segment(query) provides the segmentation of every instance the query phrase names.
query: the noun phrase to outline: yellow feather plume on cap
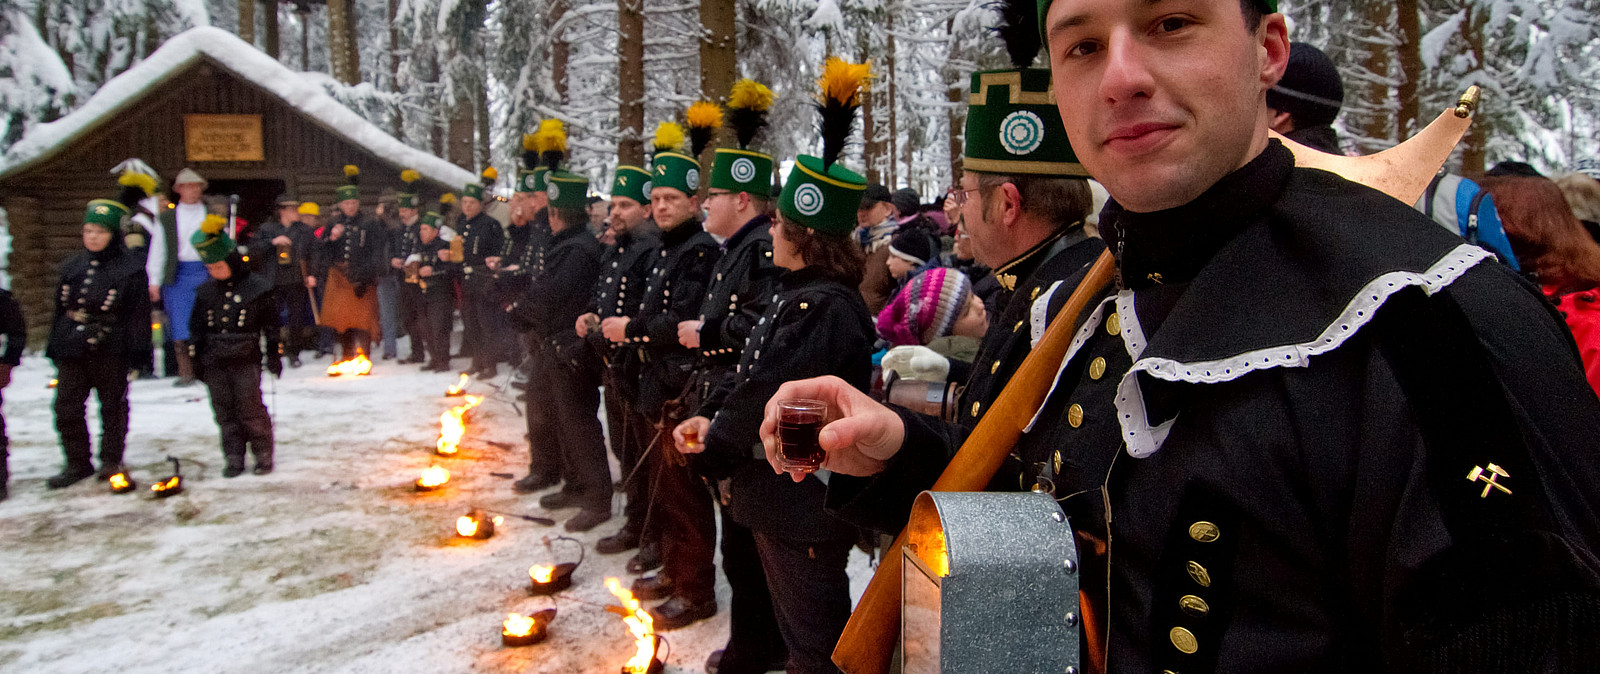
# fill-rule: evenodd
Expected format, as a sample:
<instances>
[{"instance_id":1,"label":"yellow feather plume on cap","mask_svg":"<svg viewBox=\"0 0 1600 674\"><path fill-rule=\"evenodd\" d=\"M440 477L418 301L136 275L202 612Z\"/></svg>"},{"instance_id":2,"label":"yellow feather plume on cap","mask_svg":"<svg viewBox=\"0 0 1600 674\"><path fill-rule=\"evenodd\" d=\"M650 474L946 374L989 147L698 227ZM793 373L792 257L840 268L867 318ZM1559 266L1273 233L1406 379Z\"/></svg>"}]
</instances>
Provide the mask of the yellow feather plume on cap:
<instances>
[{"instance_id":1,"label":"yellow feather plume on cap","mask_svg":"<svg viewBox=\"0 0 1600 674\"><path fill-rule=\"evenodd\" d=\"M439 202L442 204L453 204L457 202L457 197L452 193L445 193L440 197Z\"/></svg>"},{"instance_id":2,"label":"yellow feather plume on cap","mask_svg":"<svg viewBox=\"0 0 1600 674\"><path fill-rule=\"evenodd\" d=\"M666 121L659 123L654 136L654 144L656 152L669 151L675 151L681 148L685 135L684 129L675 122Z\"/></svg>"},{"instance_id":3,"label":"yellow feather plume on cap","mask_svg":"<svg viewBox=\"0 0 1600 674\"><path fill-rule=\"evenodd\" d=\"M498 173L497 169L491 166L492 167L485 168L480 175L488 182L494 182L498 177Z\"/></svg>"},{"instance_id":4,"label":"yellow feather plume on cap","mask_svg":"<svg viewBox=\"0 0 1600 674\"><path fill-rule=\"evenodd\" d=\"M344 174L348 177L353 177L359 174L359 169L356 165L348 164L343 167Z\"/></svg>"},{"instance_id":5,"label":"yellow feather plume on cap","mask_svg":"<svg viewBox=\"0 0 1600 674\"><path fill-rule=\"evenodd\" d=\"M769 110L775 96L769 88L749 78L737 80L732 88L728 100L728 108L759 110L764 111Z\"/></svg>"},{"instance_id":6,"label":"yellow feather plume on cap","mask_svg":"<svg viewBox=\"0 0 1600 674\"><path fill-rule=\"evenodd\" d=\"M522 146L525 152L535 152L539 151L537 134L533 133L529 133L522 136Z\"/></svg>"},{"instance_id":7,"label":"yellow feather plume on cap","mask_svg":"<svg viewBox=\"0 0 1600 674\"><path fill-rule=\"evenodd\" d=\"M540 122L539 126L533 135L535 147L533 149L541 153L548 152L560 152L565 153L567 149L567 135L564 129L564 123L558 119L547 119Z\"/></svg>"},{"instance_id":8,"label":"yellow feather plume on cap","mask_svg":"<svg viewBox=\"0 0 1600 674\"><path fill-rule=\"evenodd\" d=\"M131 171L126 171L118 179L119 184L126 187L139 187L147 197L154 194L157 186L155 178L147 174Z\"/></svg>"},{"instance_id":9,"label":"yellow feather plume on cap","mask_svg":"<svg viewBox=\"0 0 1600 674\"><path fill-rule=\"evenodd\" d=\"M226 223L225 218L219 215L213 214L208 214L201 223L200 230L207 234L216 234L221 232Z\"/></svg>"},{"instance_id":10,"label":"yellow feather plume on cap","mask_svg":"<svg viewBox=\"0 0 1600 674\"><path fill-rule=\"evenodd\" d=\"M420 179L420 175L416 170L406 169L401 172L400 179L407 184L412 183Z\"/></svg>"},{"instance_id":11,"label":"yellow feather plume on cap","mask_svg":"<svg viewBox=\"0 0 1600 674\"><path fill-rule=\"evenodd\" d=\"M692 104L687 110L686 119L690 128L706 129L717 129L721 127L723 122L723 111L720 105L709 102L701 101Z\"/></svg>"},{"instance_id":12,"label":"yellow feather plume on cap","mask_svg":"<svg viewBox=\"0 0 1600 674\"><path fill-rule=\"evenodd\" d=\"M857 64L846 61L836 56L829 56L825 62L823 72L818 81L820 95L824 102L832 101L842 105L853 106L859 105L860 94L867 89L868 83L872 76L870 62Z\"/></svg>"}]
</instances>

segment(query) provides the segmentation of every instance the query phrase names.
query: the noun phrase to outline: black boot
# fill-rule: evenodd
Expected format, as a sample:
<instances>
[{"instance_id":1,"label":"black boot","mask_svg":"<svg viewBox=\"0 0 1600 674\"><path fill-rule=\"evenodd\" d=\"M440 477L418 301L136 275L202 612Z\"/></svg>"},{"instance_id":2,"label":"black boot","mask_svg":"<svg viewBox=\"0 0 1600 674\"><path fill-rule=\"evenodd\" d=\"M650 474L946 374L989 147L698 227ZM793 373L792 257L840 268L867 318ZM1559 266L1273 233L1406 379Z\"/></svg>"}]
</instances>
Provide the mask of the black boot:
<instances>
[{"instance_id":1,"label":"black boot","mask_svg":"<svg viewBox=\"0 0 1600 674\"><path fill-rule=\"evenodd\" d=\"M226 465L222 473L223 478L234 478L244 473L246 469L243 456L237 457L230 456L226 458Z\"/></svg>"},{"instance_id":2,"label":"black boot","mask_svg":"<svg viewBox=\"0 0 1600 674\"><path fill-rule=\"evenodd\" d=\"M49 489L62 489L73 485L94 475L96 471L92 465L85 464L80 466L68 466L60 473L47 479L46 484Z\"/></svg>"}]
</instances>

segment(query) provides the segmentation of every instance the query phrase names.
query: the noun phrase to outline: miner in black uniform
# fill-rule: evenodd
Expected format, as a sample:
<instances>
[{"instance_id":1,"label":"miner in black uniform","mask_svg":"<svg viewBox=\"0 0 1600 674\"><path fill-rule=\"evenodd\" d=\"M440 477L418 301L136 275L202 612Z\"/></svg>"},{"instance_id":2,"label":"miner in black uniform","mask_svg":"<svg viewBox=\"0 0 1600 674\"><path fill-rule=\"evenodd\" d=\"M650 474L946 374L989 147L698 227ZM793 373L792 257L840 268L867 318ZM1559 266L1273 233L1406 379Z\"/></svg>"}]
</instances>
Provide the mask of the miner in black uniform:
<instances>
[{"instance_id":1,"label":"miner in black uniform","mask_svg":"<svg viewBox=\"0 0 1600 674\"><path fill-rule=\"evenodd\" d=\"M479 377L493 377L498 371L498 363L508 358L508 332L503 318L504 314L493 293L493 270L499 265L505 244L504 230L500 223L483 211L483 202L488 184L492 185L497 173L492 167L483 172L484 183L470 183L465 186L460 200L461 218L456 225L456 234L463 240L461 265L462 281L461 308L464 344L470 344L472 362L468 371Z\"/></svg>"},{"instance_id":2,"label":"miner in black uniform","mask_svg":"<svg viewBox=\"0 0 1600 674\"><path fill-rule=\"evenodd\" d=\"M722 240L722 251L696 318L678 324L679 343L696 351L697 364L685 401L686 410L701 409L717 383L732 375L747 339L769 304L780 269L773 262L772 236L767 232L773 220L766 215L772 183L772 157L748 147L763 125L772 94L768 88L751 80L740 80L729 95L728 120L735 130L738 147L716 148L706 200L706 231ZM782 663L786 656L751 531L729 517L723 508L720 543L722 566L731 586L730 637L719 659L718 672L766 671L767 665ZM725 471L691 458L691 468L714 485L730 477Z\"/></svg>"},{"instance_id":3,"label":"miner in black uniform","mask_svg":"<svg viewBox=\"0 0 1600 674\"><path fill-rule=\"evenodd\" d=\"M560 452L560 475L564 483L561 490L540 499L540 506L546 509L578 507L581 511L563 525L568 532L588 531L611 518L612 483L598 411L600 403L598 369L593 365L594 354L569 328L589 304L590 292L600 275L603 248L586 227L587 178L555 169L546 175L552 242L543 271L533 277L522 297L507 311L514 325L531 335L530 343L538 350L532 379L548 394L549 408L535 411L530 397L529 417L541 421L540 428L530 423L530 436L553 438Z\"/></svg>"},{"instance_id":4,"label":"miner in black uniform","mask_svg":"<svg viewBox=\"0 0 1600 674\"><path fill-rule=\"evenodd\" d=\"M260 391L262 363L274 378L282 375L282 362L279 352L279 316L273 295L274 285L265 275L252 273L226 231L222 217L208 217L191 240L212 278L197 288L195 310L190 319L191 346L199 378L207 385L226 463L221 475L228 479L244 473L247 451L254 459L253 474L268 475L274 468L274 442L272 421Z\"/></svg>"},{"instance_id":5,"label":"miner in black uniform","mask_svg":"<svg viewBox=\"0 0 1600 674\"><path fill-rule=\"evenodd\" d=\"M596 541L596 552L612 555L640 547L640 551L629 571L640 572L659 567L659 544L646 528L651 483L649 465L643 455L655 431L633 412L638 390L640 361L637 347L609 342L598 328L606 318L635 317L660 245L660 233L650 220L649 196L650 172L637 166L619 165L614 172L609 228L613 241L602 258L602 275L594 288L589 309L575 324L576 333L585 339L603 363L604 400L611 449L622 469L625 523L619 532Z\"/></svg>"},{"instance_id":6,"label":"miner in black uniform","mask_svg":"<svg viewBox=\"0 0 1600 674\"><path fill-rule=\"evenodd\" d=\"M414 184L421 177L414 169L402 170L401 177L404 187L396 194L396 215L399 221L399 228L388 232L386 244L390 272L397 276L399 282L396 301L401 328L410 338L410 351L407 357L400 360L400 364L426 364L427 336L413 334L410 329L417 314L424 313L425 309L420 302L414 304L409 300L418 299L410 295L409 285L415 285L416 268L408 268L408 261L417 254L422 223L422 213L419 207L420 196Z\"/></svg>"},{"instance_id":7,"label":"miner in black uniform","mask_svg":"<svg viewBox=\"0 0 1600 674\"><path fill-rule=\"evenodd\" d=\"M699 165L693 157L680 152L683 134L680 126L666 121L657 131L652 170L651 204L655 222L662 231L662 244L636 317L613 317L603 320L601 328L608 340L636 345L643 363L636 410L639 421L651 429L657 444L652 456L652 518L658 518L663 570L659 575L635 581L633 592L644 599L671 597L667 602L651 609L657 630L673 630L716 614L714 553L715 525L710 496L703 483L691 474L682 455L671 447L670 431L685 415L682 401L693 366L694 353L678 343L678 324L697 315L719 248L698 220Z\"/></svg>"},{"instance_id":8,"label":"miner in black uniform","mask_svg":"<svg viewBox=\"0 0 1600 674\"><path fill-rule=\"evenodd\" d=\"M405 277L402 287L402 305L406 308L407 332L411 336L412 353L407 362L426 363L425 370L436 372L450 372L450 338L453 326L454 298L453 281L458 265L448 260L449 244L441 235L441 213L434 211L420 217L416 227L417 233L415 242L404 261Z\"/></svg>"},{"instance_id":9,"label":"miner in black uniform","mask_svg":"<svg viewBox=\"0 0 1600 674\"><path fill-rule=\"evenodd\" d=\"M1558 315L1490 253L1460 241L1394 198L1323 171L1296 168L1293 154L1269 137L1265 95L1284 70L1290 52L1284 17L1264 0L1214 0L1183 3L1056 1L1041 3L1060 115L1080 161L1112 194L1100 226L1117 258L1120 291L1089 305L1046 403L1017 447L1023 483L1055 495L1072 522L1083 558L1083 591L1092 671L1573 671L1600 658L1600 565L1597 561L1600 456L1586 450L1600 431L1600 408ZM965 430L863 400L846 387L825 379L790 384L777 395L826 399L847 412L822 430L831 502L859 521L897 527L913 495L934 481Z\"/></svg>"},{"instance_id":10,"label":"miner in black uniform","mask_svg":"<svg viewBox=\"0 0 1600 674\"><path fill-rule=\"evenodd\" d=\"M382 224L360 210L357 166L346 165L347 184L337 187L338 211L329 221L321 248L321 268L326 275L320 319L322 324L338 333L341 349L340 360L348 360L360 355L370 356L373 336L379 332L379 311L375 286L379 274L389 267L383 244L385 236Z\"/></svg>"},{"instance_id":11,"label":"miner in black uniform","mask_svg":"<svg viewBox=\"0 0 1600 674\"><path fill-rule=\"evenodd\" d=\"M9 290L0 289L0 397L10 383L12 370L20 364L20 359L27 342L26 324L19 305ZM6 500L8 496L9 467L8 458L9 438L6 431L3 413L0 413L0 501ZM0 405L3 405L3 397L0 398Z\"/></svg>"},{"instance_id":12,"label":"miner in black uniform","mask_svg":"<svg viewBox=\"0 0 1600 674\"><path fill-rule=\"evenodd\" d=\"M291 367L300 367L299 351L312 346L306 342L309 336L307 328L311 319L309 296L304 285L304 272L315 238L309 227L299 221L298 212L300 201L281 195L277 201L277 218L263 223L249 245L250 257L255 262L254 271L272 283L272 297L276 312L283 317L279 339Z\"/></svg>"},{"instance_id":13,"label":"miner in black uniform","mask_svg":"<svg viewBox=\"0 0 1600 674\"><path fill-rule=\"evenodd\" d=\"M57 288L54 316L46 355L56 363L58 381L54 406L56 424L66 462L61 473L46 480L51 489L67 487L93 475L104 479L121 471L128 425L128 377L130 371L151 366L150 297L144 261L126 251L119 230L136 201L125 196L119 201L99 198L88 203L82 229L85 250L64 263ZM98 473L93 465L85 402L92 390L98 398L101 421ZM139 182L142 189L153 193L155 183L146 175L125 173L120 180L127 188Z\"/></svg>"}]
</instances>

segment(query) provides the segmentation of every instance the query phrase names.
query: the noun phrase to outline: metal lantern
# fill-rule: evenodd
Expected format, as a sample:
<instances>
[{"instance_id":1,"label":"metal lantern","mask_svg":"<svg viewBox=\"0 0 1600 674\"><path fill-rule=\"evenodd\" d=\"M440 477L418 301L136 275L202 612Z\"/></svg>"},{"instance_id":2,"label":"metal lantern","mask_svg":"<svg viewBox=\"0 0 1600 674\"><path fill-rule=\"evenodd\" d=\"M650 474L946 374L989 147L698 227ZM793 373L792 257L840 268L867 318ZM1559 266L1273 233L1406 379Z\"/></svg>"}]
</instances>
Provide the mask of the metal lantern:
<instances>
[{"instance_id":1,"label":"metal lantern","mask_svg":"<svg viewBox=\"0 0 1600 674\"><path fill-rule=\"evenodd\" d=\"M1079 563L1071 526L1051 495L1038 493L980 493L924 492L915 500L907 530L907 543L902 549L902 671L906 674L949 672L1062 672L1074 674L1080 670Z\"/></svg>"},{"instance_id":2,"label":"metal lantern","mask_svg":"<svg viewBox=\"0 0 1600 674\"><path fill-rule=\"evenodd\" d=\"M124 471L120 471L109 478L108 483L113 493L120 494L132 492L137 488L137 483Z\"/></svg>"},{"instance_id":3,"label":"metal lantern","mask_svg":"<svg viewBox=\"0 0 1600 674\"><path fill-rule=\"evenodd\" d=\"M554 619L558 610L550 608L526 616L514 613L509 614L503 623L501 635L502 645L508 647L520 647L540 643L548 637L548 627Z\"/></svg>"}]
</instances>

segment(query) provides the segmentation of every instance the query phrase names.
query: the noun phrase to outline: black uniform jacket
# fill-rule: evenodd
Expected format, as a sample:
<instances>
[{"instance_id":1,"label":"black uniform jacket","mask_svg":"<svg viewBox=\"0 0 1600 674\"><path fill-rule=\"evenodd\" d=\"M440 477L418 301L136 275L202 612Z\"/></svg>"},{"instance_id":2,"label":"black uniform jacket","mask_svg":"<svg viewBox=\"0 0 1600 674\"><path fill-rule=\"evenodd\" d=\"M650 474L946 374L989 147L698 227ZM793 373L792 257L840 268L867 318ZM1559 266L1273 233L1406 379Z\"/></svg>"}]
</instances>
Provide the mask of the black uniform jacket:
<instances>
[{"instance_id":1,"label":"black uniform jacket","mask_svg":"<svg viewBox=\"0 0 1600 674\"><path fill-rule=\"evenodd\" d=\"M542 271L550 243L551 234L546 226L542 227L531 221L521 225L511 224L505 231L505 247L499 269L496 273L495 293L498 299L507 306L523 296L531 279Z\"/></svg>"},{"instance_id":2,"label":"black uniform jacket","mask_svg":"<svg viewBox=\"0 0 1600 674\"><path fill-rule=\"evenodd\" d=\"M993 275L1002 282L995 299L1003 311L993 314L958 405L959 423L970 428L975 425L1025 359L1052 319L1085 276L1089 267L1106 247L1101 239L1088 237L1081 222L1066 226L1016 259L996 270Z\"/></svg>"},{"instance_id":3,"label":"black uniform jacket","mask_svg":"<svg viewBox=\"0 0 1600 674\"><path fill-rule=\"evenodd\" d=\"M459 274L459 263L442 261L438 257L439 251L449 251L449 243L437 236L431 242L422 243L419 236L407 256L416 255L420 258L420 267L431 267L432 274L425 277L419 275L414 282L408 279L407 283L414 286L430 299L443 298L454 299L451 280Z\"/></svg>"},{"instance_id":4,"label":"black uniform jacket","mask_svg":"<svg viewBox=\"0 0 1600 674\"><path fill-rule=\"evenodd\" d=\"M241 364L258 365L263 363L263 339L265 343L265 366L270 373L282 373L278 328L282 325L271 293L273 286L264 275L252 273L237 256L230 256L228 262L234 273L226 280L209 279L197 288L195 304L190 320L191 346L201 369Z\"/></svg>"},{"instance_id":5,"label":"black uniform jacket","mask_svg":"<svg viewBox=\"0 0 1600 674\"><path fill-rule=\"evenodd\" d=\"M303 285L303 278L312 272L310 258L311 252L316 239L310 228L298 221L287 227L277 220L271 220L261 224L257 229L248 247L253 269L275 285ZM272 240L279 236L287 236L291 241L288 259L281 259Z\"/></svg>"},{"instance_id":6,"label":"black uniform jacket","mask_svg":"<svg viewBox=\"0 0 1600 674\"><path fill-rule=\"evenodd\" d=\"M108 248L97 253L85 251L67 260L63 265L57 289L52 327L46 351L47 357L57 360L109 355L122 356L133 369L148 368L151 362L151 308L144 262L138 255L129 253L120 241L114 237Z\"/></svg>"},{"instance_id":7,"label":"black uniform jacket","mask_svg":"<svg viewBox=\"0 0 1600 674\"><path fill-rule=\"evenodd\" d=\"M19 305L9 290L0 289L0 365L19 365L21 356L26 346L27 339L25 318Z\"/></svg>"},{"instance_id":8,"label":"black uniform jacket","mask_svg":"<svg viewBox=\"0 0 1600 674\"><path fill-rule=\"evenodd\" d=\"M331 233L333 225L341 224L345 227L339 240L325 239L321 242L323 270L336 265L344 265L344 274L354 286L370 285L375 282L382 270L390 268L385 245L386 236L382 224L365 213L358 211L354 217L347 217L341 212L336 213L324 231Z\"/></svg>"},{"instance_id":9,"label":"black uniform jacket","mask_svg":"<svg viewBox=\"0 0 1600 674\"><path fill-rule=\"evenodd\" d=\"M493 256L499 257L505 249L505 233L500 223L486 213L481 212L474 217L460 220L457 225L457 235L464 238L463 249L462 272L469 284L483 283L492 277L484 259Z\"/></svg>"},{"instance_id":10,"label":"black uniform jacket","mask_svg":"<svg viewBox=\"0 0 1600 674\"><path fill-rule=\"evenodd\" d=\"M579 341L573 329L576 319L583 314L590 298L590 291L599 276L604 248L584 226L577 225L554 234L543 271L531 279L523 295L506 310L518 330L532 335L549 355L565 360L575 358L578 351Z\"/></svg>"},{"instance_id":11,"label":"black uniform jacket","mask_svg":"<svg viewBox=\"0 0 1600 674\"><path fill-rule=\"evenodd\" d=\"M1599 542L1600 403L1585 382L1571 338L1538 293L1482 249L1465 243L1393 199L1320 171L1293 168L1291 154L1274 142L1266 152L1185 207L1146 215L1109 208L1103 222L1127 288L1098 304L1076 335L1048 401L1016 450L1026 467L1020 481L1052 489L1078 532L1087 598L1109 630L1109 671L1579 671L1597 660L1596 546ZM933 480L966 430L905 412L907 439L887 471L872 479L834 477L830 504L881 527L904 521L904 504Z\"/></svg>"},{"instance_id":12,"label":"black uniform jacket","mask_svg":"<svg viewBox=\"0 0 1600 674\"><path fill-rule=\"evenodd\" d=\"M797 540L825 541L850 535L851 528L824 511L825 485L814 475L797 484L786 475L775 475L766 462L758 434L766 404L784 382L828 375L836 375L864 391L870 384L872 355L876 338L870 314L857 287L829 279L811 267L783 274L763 316L758 321L735 369L727 373L697 413L713 419L697 469L714 480L729 476L728 501L731 516L749 528Z\"/></svg>"},{"instance_id":13,"label":"black uniform jacket","mask_svg":"<svg viewBox=\"0 0 1600 674\"><path fill-rule=\"evenodd\" d=\"M665 402L676 399L684 392L694 361L694 354L678 342L677 324L696 316L719 251L718 245L697 220L691 220L661 234L662 243L650 272L638 313L626 328L627 342L637 346L642 365L638 409L650 416L660 413Z\"/></svg>"},{"instance_id":14,"label":"black uniform jacket","mask_svg":"<svg viewBox=\"0 0 1600 674\"><path fill-rule=\"evenodd\" d=\"M659 256L660 233L651 222L645 221L617 235L602 257L600 278L594 286L587 312L596 314L602 320L612 317L633 317L637 315L653 264ZM608 396L614 393L629 401L636 400L640 364L637 346L630 344L612 344L597 328L589 332L588 341L594 353L602 358L611 372L607 387L615 387L617 391L608 391Z\"/></svg>"},{"instance_id":15,"label":"black uniform jacket","mask_svg":"<svg viewBox=\"0 0 1600 674\"><path fill-rule=\"evenodd\" d=\"M707 365L724 365L730 368L739 361L740 353L754 326L764 313L774 285L782 270L772 262L772 241L768 229L772 220L761 214L747 223L723 244L723 252L715 266L697 318L703 322L700 332L700 356Z\"/></svg>"}]
</instances>

